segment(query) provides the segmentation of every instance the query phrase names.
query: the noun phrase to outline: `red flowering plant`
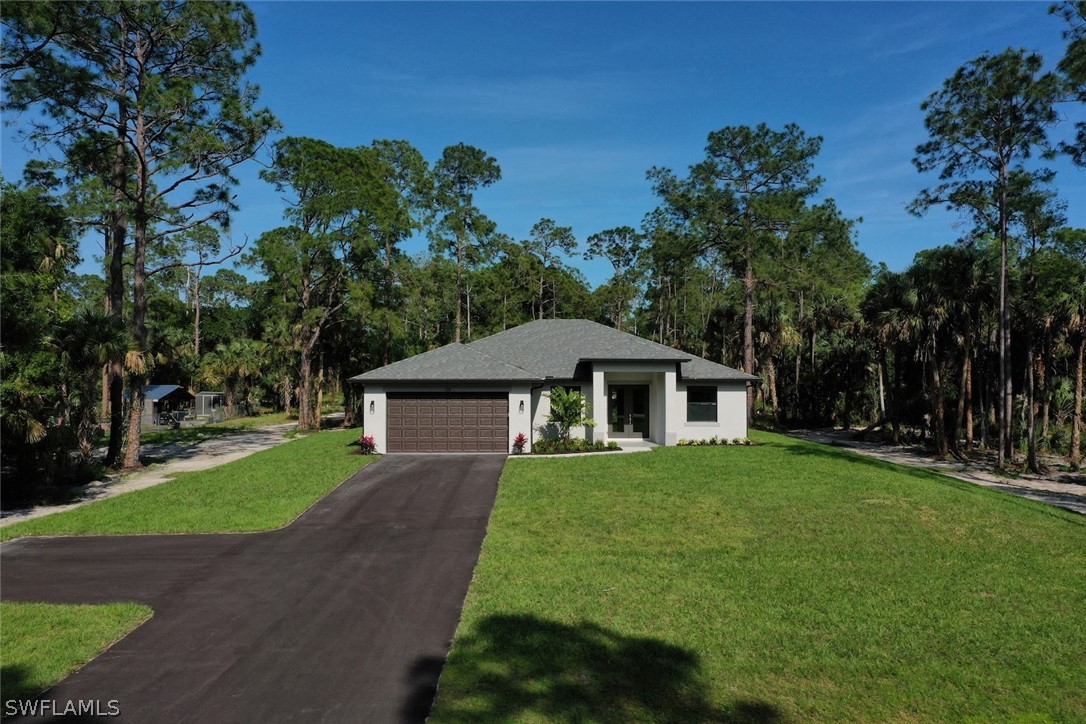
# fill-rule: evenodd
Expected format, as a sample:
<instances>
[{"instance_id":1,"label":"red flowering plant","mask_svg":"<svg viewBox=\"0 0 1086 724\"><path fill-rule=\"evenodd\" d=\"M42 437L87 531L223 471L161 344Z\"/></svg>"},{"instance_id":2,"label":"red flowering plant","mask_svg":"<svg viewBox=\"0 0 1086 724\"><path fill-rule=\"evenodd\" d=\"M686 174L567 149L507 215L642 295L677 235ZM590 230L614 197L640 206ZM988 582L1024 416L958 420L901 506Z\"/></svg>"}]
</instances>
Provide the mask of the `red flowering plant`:
<instances>
[{"instance_id":1,"label":"red flowering plant","mask_svg":"<svg viewBox=\"0 0 1086 724\"><path fill-rule=\"evenodd\" d=\"M526 445L528 440L524 433L520 433L514 438L512 446L514 454L523 454Z\"/></svg>"},{"instance_id":2,"label":"red flowering plant","mask_svg":"<svg viewBox=\"0 0 1086 724\"><path fill-rule=\"evenodd\" d=\"M360 454L365 455L371 455L376 453L376 444L374 436L362 434L359 442L360 450Z\"/></svg>"}]
</instances>

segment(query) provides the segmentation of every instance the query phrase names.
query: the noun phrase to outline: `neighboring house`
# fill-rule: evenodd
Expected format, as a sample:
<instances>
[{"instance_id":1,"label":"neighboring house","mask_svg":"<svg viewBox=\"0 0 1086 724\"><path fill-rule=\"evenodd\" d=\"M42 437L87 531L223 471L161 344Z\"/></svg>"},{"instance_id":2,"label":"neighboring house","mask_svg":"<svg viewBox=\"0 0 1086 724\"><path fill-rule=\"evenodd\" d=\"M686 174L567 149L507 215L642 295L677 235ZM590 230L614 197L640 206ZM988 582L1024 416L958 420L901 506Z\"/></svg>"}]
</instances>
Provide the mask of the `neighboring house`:
<instances>
[{"instance_id":1,"label":"neighboring house","mask_svg":"<svg viewBox=\"0 0 1086 724\"><path fill-rule=\"evenodd\" d=\"M145 399L141 420L143 424L151 425L170 424L167 417L180 410L187 410L196 398L184 388L178 385L160 384L155 384L143 387Z\"/></svg>"},{"instance_id":2,"label":"neighboring house","mask_svg":"<svg viewBox=\"0 0 1086 724\"><path fill-rule=\"evenodd\" d=\"M733 369L588 320L539 320L466 344L454 343L359 375L350 380L364 387L363 425L367 434L374 436L378 452L510 452L513 438L523 432L532 441L553 434L547 423L550 389L555 386L578 388L588 401L588 413L598 426L574 431L593 441L644 439L660 445L674 445L679 439L746 438L746 388L759 379Z\"/></svg>"},{"instance_id":3,"label":"neighboring house","mask_svg":"<svg viewBox=\"0 0 1086 724\"><path fill-rule=\"evenodd\" d=\"M200 417L212 417L222 415L225 404L225 393L212 391L199 391L196 395L193 410L194 415Z\"/></svg>"}]
</instances>

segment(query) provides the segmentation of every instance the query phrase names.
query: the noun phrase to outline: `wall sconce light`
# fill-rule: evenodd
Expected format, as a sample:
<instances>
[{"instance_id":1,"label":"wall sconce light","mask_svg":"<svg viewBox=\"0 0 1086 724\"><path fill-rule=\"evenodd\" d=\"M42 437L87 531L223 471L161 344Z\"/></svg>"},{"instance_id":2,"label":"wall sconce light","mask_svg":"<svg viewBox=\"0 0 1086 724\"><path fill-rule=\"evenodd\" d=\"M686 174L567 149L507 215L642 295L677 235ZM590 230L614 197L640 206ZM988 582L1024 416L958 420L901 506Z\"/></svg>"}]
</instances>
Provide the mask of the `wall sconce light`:
<instances>
[{"instance_id":1,"label":"wall sconce light","mask_svg":"<svg viewBox=\"0 0 1086 724\"><path fill-rule=\"evenodd\" d=\"M369 404L369 412L371 415L375 413L375 402L371 400Z\"/></svg>"},{"instance_id":2,"label":"wall sconce light","mask_svg":"<svg viewBox=\"0 0 1086 724\"><path fill-rule=\"evenodd\" d=\"M519 403L519 412L520 414L524 414L525 409L525 405L523 400L522 399Z\"/></svg>"}]
</instances>

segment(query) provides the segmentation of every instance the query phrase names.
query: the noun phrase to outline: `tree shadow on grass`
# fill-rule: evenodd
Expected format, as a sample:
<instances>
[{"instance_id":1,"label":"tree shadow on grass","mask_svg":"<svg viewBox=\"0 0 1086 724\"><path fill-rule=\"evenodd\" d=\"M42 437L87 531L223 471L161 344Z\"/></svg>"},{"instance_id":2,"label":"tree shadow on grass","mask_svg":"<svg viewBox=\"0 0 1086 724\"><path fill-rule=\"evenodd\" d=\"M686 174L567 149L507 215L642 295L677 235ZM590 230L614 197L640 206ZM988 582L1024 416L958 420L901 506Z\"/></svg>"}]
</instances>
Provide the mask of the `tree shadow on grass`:
<instances>
[{"instance_id":1,"label":"tree shadow on grass","mask_svg":"<svg viewBox=\"0 0 1086 724\"><path fill-rule=\"evenodd\" d=\"M558 721L632 722L637 721L695 722L781 722L785 720L778 708L768 702L741 700L717 707L710 701L697 654L656 639L629 637L591 623L567 625L524 615L490 616L474 627L472 633L457 639L441 682L442 694L433 713L436 721L508 721L530 718ZM443 663L433 657L418 659L411 673L412 694L403 709L403 720L425 719Z\"/></svg>"},{"instance_id":2,"label":"tree shadow on grass","mask_svg":"<svg viewBox=\"0 0 1086 724\"><path fill-rule=\"evenodd\" d=\"M29 671L25 666L8 664L0 667L0 700L4 704L0 709L0 716L6 724L18 724L25 721L32 721L41 724L48 722L75 724L92 724L113 720L93 714L79 711L78 703L72 704L72 708L66 715L63 713L68 701L62 697L54 699L53 689L42 690L40 685L33 683ZM109 705L103 701L98 709L103 710Z\"/></svg>"},{"instance_id":3,"label":"tree shadow on grass","mask_svg":"<svg viewBox=\"0 0 1086 724\"><path fill-rule=\"evenodd\" d=\"M41 692L41 687L31 683L28 669L21 665L3 664L0 668L0 692L3 700L13 700L30 699Z\"/></svg>"}]
</instances>

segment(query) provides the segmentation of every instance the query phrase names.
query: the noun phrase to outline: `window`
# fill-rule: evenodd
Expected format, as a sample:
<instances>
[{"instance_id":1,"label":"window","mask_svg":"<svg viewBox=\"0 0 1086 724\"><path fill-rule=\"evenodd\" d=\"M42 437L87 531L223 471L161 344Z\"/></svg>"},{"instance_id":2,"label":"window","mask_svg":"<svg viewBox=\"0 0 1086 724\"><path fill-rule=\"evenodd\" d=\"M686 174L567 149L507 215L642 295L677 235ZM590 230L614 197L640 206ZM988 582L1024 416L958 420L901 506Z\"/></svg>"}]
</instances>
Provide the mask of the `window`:
<instances>
[{"instance_id":1,"label":"window","mask_svg":"<svg viewBox=\"0 0 1086 724\"><path fill-rule=\"evenodd\" d=\"M688 386L687 391L687 422L717 422L717 388L713 386Z\"/></svg>"}]
</instances>

